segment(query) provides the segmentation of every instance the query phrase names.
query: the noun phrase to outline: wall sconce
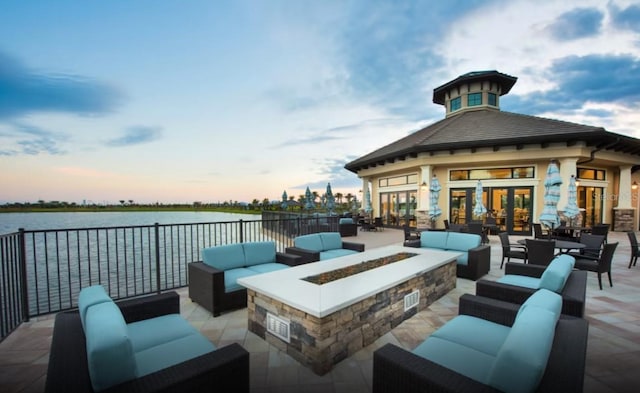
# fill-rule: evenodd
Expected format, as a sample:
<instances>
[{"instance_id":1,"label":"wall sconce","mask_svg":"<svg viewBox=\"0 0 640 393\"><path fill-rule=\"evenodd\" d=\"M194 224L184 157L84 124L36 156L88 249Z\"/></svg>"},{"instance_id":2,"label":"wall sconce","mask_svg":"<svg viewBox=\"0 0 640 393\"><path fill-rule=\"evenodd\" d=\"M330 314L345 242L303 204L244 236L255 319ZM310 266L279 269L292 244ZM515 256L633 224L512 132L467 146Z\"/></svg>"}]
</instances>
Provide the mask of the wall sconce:
<instances>
[{"instance_id":1,"label":"wall sconce","mask_svg":"<svg viewBox=\"0 0 640 393\"><path fill-rule=\"evenodd\" d=\"M636 190L638 188L638 184L637 181L634 181L632 184L631 188L633 189L631 190Z\"/></svg>"},{"instance_id":2,"label":"wall sconce","mask_svg":"<svg viewBox=\"0 0 640 393\"><path fill-rule=\"evenodd\" d=\"M576 187L578 187L580 183L579 178L576 177L575 181L576 179Z\"/></svg>"},{"instance_id":3,"label":"wall sconce","mask_svg":"<svg viewBox=\"0 0 640 393\"><path fill-rule=\"evenodd\" d=\"M424 180L423 183L421 184L421 188L424 192L427 188L427 184Z\"/></svg>"}]
</instances>

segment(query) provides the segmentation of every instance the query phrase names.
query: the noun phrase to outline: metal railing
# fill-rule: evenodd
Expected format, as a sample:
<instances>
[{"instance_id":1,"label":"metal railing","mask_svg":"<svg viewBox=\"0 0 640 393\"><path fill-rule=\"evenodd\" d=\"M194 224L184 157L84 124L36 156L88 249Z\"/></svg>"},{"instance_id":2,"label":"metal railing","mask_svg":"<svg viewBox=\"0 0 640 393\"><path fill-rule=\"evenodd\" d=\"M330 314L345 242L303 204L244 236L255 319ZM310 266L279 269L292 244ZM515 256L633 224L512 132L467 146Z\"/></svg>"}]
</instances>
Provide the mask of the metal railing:
<instances>
[{"instance_id":1,"label":"metal railing","mask_svg":"<svg viewBox=\"0 0 640 393\"><path fill-rule=\"evenodd\" d=\"M77 307L78 294L83 287L101 284L115 300L154 293L188 286L188 264L199 260L202 248L241 242L275 241L277 251L284 252L285 248L292 245L294 236L323 231L338 231L337 217L304 216L279 212L264 212L262 220L179 224L161 224L134 226L39 230L25 230L0 236L0 341L31 317L52 313Z\"/></svg>"}]
</instances>

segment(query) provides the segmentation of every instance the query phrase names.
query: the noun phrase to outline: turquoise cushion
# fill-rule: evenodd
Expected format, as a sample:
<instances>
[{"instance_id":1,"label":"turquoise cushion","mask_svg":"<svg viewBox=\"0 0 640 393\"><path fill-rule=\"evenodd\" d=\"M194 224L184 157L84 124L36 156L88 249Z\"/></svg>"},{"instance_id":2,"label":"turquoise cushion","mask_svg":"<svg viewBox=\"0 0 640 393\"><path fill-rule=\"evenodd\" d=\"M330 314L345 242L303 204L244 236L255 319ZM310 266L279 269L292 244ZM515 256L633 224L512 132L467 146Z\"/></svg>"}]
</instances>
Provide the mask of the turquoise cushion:
<instances>
[{"instance_id":1,"label":"turquoise cushion","mask_svg":"<svg viewBox=\"0 0 640 393\"><path fill-rule=\"evenodd\" d=\"M557 256L554 259L562 261L566 263L570 264L571 268L573 268L575 264L575 259L573 256L566 254L561 254Z\"/></svg>"},{"instance_id":2,"label":"turquoise cushion","mask_svg":"<svg viewBox=\"0 0 640 393\"><path fill-rule=\"evenodd\" d=\"M333 249L335 250L331 250L320 252L320 260L326 260L330 259L344 256L358 253L358 251L351 250L347 249Z\"/></svg>"},{"instance_id":3,"label":"turquoise cushion","mask_svg":"<svg viewBox=\"0 0 640 393\"><path fill-rule=\"evenodd\" d=\"M487 382L495 357L485 353L460 344L436 337L430 337L413 350L413 353L470 378L484 384Z\"/></svg>"},{"instance_id":4,"label":"turquoise cushion","mask_svg":"<svg viewBox=\"0 0 640 393\"><path fill-rule=\"evenodd\" d=\"M442 231L422 231L420 238L421 247L426 248L434 248L444 250L446 249L447 239L450 233Z\"/></svg>"},{"instance_id":5,"label":"turquoise cushion","mask_svg":"<svg viewBox=\"0 0 640 393\"><path fill-rule=\"evenodd\" d=\"M138 369L138 377L144 376L152 373L184 362L215 350L215 346L205 337L200 334L192 334L181 338L137 352L135 356Z\"/></svg>"},{"instance_id":6,"label":"turquoise cushion","mask_svg":"<svg viewBox=\"0 0 640 393\"><path fill-rule=\"evenodd\" d=\"M518 316L526 307L536 307L543 308L548 311L555 315L556 319L560 317L562 306L562 297L556 293L546 289L540 289L530 296L521 306L518 312Z\"/></svg>"},{"instance_id":7,"label":"turquoise cushion","mask_svg":"<svg viewBox=\"0 0 640 393\"><path fill-rule=\"evenodd\" d=\"M508 336L497 357L490 374L488 384L505 392L532 392L536 390L544 373L552 346L557 318L553 313L537 306L528 306L518 315Z\"/></svg>"},{"instance_id":8,"label":"turquoise cushion","mask_svg":"<svg viewBox=\"0 0 640 393\"><path fill-rule=\"evenodd\" d=\"M511 329L507 326L466 315L460 315L455 317L433 333L429 337L436 337L463 345L492 356L496 356L507 337Z\"/></svg>"},{"instance_id":9,"label":"turquoise cushion","mask_svg":"<svg viewBox=\"0 0 640 393\"><path fill-rule=\"evenodd\" d=\"M112 300L106 292L103 286L99 285L93 285L95 286L86 287L81 290L79 294L78 303L79 312L82 325L84 330L86 325L85 322L86 312L91 306L105 302L112 302Z\"/></svg>"},{"instance_id":10,"label":"turquoise cushion","mask_svg":"<svg viewBox=\"0 0 640 393\"><path fill-rule=\"evenodd\" d=\"M310 235L305 235L294 238L294 246L298 248L318 252L323 251L323 246L322 241L319 234L308 234Z\"/></svg>"},{"instance_id":11,"label":"turquoise cushion","mask_svg":"<svg viewBox=\"0 0 640 393\"><path fill-rule=\"evenodd\" d=\"M178 314L169 314L156 317L131 323L127 325L128 332L134 353L180 338L193 334L199 334L197 330L183 318Z\"/></svg>"},{"instance_id":12,"label":"turquoise cushion","mask_svg":"<svg viewBox=\"0 0 640 393\"><path fill-rule=\"evenodd\" d=\"M219 270L226 270L245 266L245 258L242 244L229 244L231 245L215 246L217 247L206 248L202 250L202 258L204 263Z\"/></svg>"},{"instance_id":13,"label":"turquoise cushion","mask_svg":"<svg viewBox=\"0 0 640 393\"><path fill-rule=\"evenodd\" d=\"M86 324L85 328L86 344L89 374L94 391L100 391L123 382L136 378L137 374L137 368L133 350L129 337L126 323L118 306L112 302L104 302L90 307L86 314Z\"/></svg>"},{"instance_id":14,"label":"turquoise cushion","mask_svg":"<svg viewBox=\"0 0 640 393\"><path fill-rule=\"evenodd\" d=\"M566 258L555 257L546 268L540 278L540 288L544 288L553 291L557 293L561 293L568 278L573 268L573 262L570 260L575 258L566 255Z\"/></svg>"},{"instance_id":15,"label":"turquoise cushion","mask_svg":"<svg viewBox=\"0 0 640 393\"><path fill-rule=\"evenodd\" d=\"M534 289L539 289L540 285L540 279L536 277L523 276L519 275L512 275L508 274L498 279L497 282L505 284L523 287Z\"/></svg>"},{"instance_id":16,"label":"turquoise cushion","mask_svg":"<svg viewBox=\"0 0 640 393\"><path fill-rule=\"evenodd\" d=\"M285 269L290 267L286 264L278 263L273 262L275 263L266 263L258 265L255 265L247 267L247 269L251 270L259 274L264 273Z\"/></svg>"},{"instance_id":17,"label":"turquoise cushion","mask_svg":"<svg viewBox=\"0 0 640 393\"><path fill-rule=\"evenodd\" d=\"M245 266L250 266L258 264L269 263L275 262L276 254L276 247L275 242L268 242L255 242L243 243L245 259Z\"/></svg>"},{"instance_id":18,"label":"turquoise cushion","mask_svg":"<svg viewBox=\"0 0 640 393\"><path fill-rule=\"evenodd\" d=\"M354 224L354 220L351 218L340 218L339 220L339 224Z\"/></svg>"},{"instance_id":19,"label":"turquoise cushion","mask_svg":"<svg viewBox=\"0 0 640 393\"><path fill-rule=\"evenodd\" d=\"M322 241L323 247L322 251L338 249L342 249L342 239L339 232L321 232L320 235Z\"/></svg>"},{"instance_id":20,"label":"turquoise cushion","mask_svg":"<svg viewBox=\"0 0 640 393\"><path fill-rule=\"evenodd\" d=\"M233 292L237 290L246 289L237 283L237 280L243 277L246 277L256 275L257 273L256 271L245 268L236 268L234 269L224 270L225 293Z\"/></svg>"},{"instance_id":21,"label":"turquoise cushion","mask_svg":"<svg viewBox=\"0 0 640 393\"><path fill-rule=\"evenodd\" d=\"M474 234L463 233L453 232L449 232L449 236L448 236L445 249L449 250L460 251L467 251L470 249L475 248L481 245L482 239L480 235Z\"/></svg>"}]
</instances>

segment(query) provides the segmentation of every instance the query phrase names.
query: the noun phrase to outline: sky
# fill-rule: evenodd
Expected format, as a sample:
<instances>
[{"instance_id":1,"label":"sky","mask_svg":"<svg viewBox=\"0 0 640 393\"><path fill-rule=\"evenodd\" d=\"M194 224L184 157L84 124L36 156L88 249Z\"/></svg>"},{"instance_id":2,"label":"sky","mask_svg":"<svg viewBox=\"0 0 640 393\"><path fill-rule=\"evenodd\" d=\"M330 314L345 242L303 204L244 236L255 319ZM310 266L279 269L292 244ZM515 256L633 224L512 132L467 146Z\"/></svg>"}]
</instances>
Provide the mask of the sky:
<instances>
[{"instance_id":1,"label":"sky","mask_svg":"<svg viewBox=\"0 0 640 393\"><path fill-rule=\"evenodd\" d=\"M432 102L433 89L469 71L494 70L519 78L512 91L501 99L501 110L605 127L608 131L640 138L640 1L474 0L423 1L133 0L85 1L76 0L38 1L0 0L0 203L51 201L118 204L120 200L142 203L242 202L302 195L307 187L322 194L329 182L334 193L358 195L363 183L343 165L445 117L445 108Z\"/></svg>"}]
</instances>

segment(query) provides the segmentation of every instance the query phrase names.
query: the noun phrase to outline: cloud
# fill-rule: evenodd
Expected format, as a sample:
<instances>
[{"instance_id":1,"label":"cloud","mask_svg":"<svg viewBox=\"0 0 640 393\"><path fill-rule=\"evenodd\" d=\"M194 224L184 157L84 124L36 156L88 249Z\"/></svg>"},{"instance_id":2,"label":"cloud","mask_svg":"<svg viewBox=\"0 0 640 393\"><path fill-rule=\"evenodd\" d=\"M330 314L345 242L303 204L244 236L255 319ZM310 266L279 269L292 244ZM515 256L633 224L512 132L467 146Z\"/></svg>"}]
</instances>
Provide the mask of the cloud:
<instances>
[{"instance_id":1,"label":"cloud","mask_svg":"<svg viewBox=\"0 0 640 393\"><path fill-rule=\"evenodd\" d=\"M587 102L600 103L618 103L626 105L632 105L640 103L640 91L637 87L637 76L640 72L640 59L630 55L589 55L587 56L570 56L555 60L550 68L545 72L550 80L555 80L557 84L555 88L545 91L538 91L524 95L507 97L503 102L504 109L515 112L531 114L537 114L548 111L572 111L582 108Z\"/></svg>"},{"instance_id":2,"label":"cloud","mask_svg":"<svg viewBox=\"0 0 640 393\"><path fill-rule=\"evenodd\" d=\"M119 103L122 95L112 87L77 75L40 73L30 69L9 55L0 52L0 107L0 119L6 119L13 118L36 112L63 112L82 115L107 113L114 109Z\"/></svg>"},{"instance_id":3,"label":"cloud","mask_svg":"<svg viewBox=\"0 0 640 393\"><path fill-rule=\"evenodd\" d=\"M601 29L604 16L603 12L595 8L578 8L562 14L547 29L555 39L561 41L569 41L582 38L599 35Z\"/></svg>"},{"instance_id":4,"label":"cloud","mask_svg":"<svg viewBox=\"0 0 640 393\"><path fill-rule=\"evenodd\" d=\"M60 143L69 139L66 134L49 131L41 128L29 125L16 123L17 124L6 125L4 129L0 129L0 139L2 148L0 148L0 156L34 155L45 154L58 155L66 153L64 149L60 147Z\"/></svg>"},{"instance_id":5,"label":"cloud","mask_svg":"<svg viewBox=\"0 0 640 393\"><path fill-rule=\"evenodd\" d=\"M126 130L123 136L108 141L107 145L111 147L118 147L142 144L152 142L159 139L161 136L161 127L139 126L135 126Z\"/></svg>"},{"instance_id":6,"label":"cloud","mask_svg":"<svg viewBox=\"0 0 640 393\"><path fill-rule=\"evenodd\" d=\"M636 32L640 32L640 5L636 4L631 5L624 9L621 9L614 4L610 3L608 8L612 19L612 24L617 28L623 30L630 30Z\"/></svg>"}]
</instances>

